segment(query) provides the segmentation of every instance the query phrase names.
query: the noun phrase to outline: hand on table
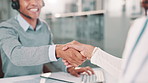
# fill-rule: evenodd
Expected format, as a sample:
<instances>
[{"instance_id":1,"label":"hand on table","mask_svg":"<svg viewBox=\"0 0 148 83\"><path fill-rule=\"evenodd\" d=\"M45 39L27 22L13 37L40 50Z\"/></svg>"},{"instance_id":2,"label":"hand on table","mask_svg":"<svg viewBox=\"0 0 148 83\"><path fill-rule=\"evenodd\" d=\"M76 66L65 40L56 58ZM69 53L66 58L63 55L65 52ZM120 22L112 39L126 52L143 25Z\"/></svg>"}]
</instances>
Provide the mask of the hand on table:
<instances>
[{"instance_id":1,"label":"hand on table","mask_svg":"<svg viewBox=\"0 0 148 83\"><path fill-rule=\"evenodd\" d=\"M79 77L81 73L85 73L84 72L88 74L89 75L90 75L94 74L94 70L93 72L92 68L88 67L83 67L76 69L78 68L72 67L70 67L67 69L68 73L69 73L74 76Z\"/></svg>"}]
</instances>

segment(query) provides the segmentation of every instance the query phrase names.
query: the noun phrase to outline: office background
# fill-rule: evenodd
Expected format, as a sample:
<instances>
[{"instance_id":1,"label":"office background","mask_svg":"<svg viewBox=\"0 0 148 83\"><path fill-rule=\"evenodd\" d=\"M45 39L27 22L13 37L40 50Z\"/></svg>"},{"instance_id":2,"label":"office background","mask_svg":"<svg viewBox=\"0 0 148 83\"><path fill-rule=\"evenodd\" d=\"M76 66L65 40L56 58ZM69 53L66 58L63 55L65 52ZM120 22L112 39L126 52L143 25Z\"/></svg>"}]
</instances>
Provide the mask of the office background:
<instances>
[{"instance_id":1,"label":"office background","mask_svg":"<svg viewBox=\"0 0 148 83\"><path fill-rule=\"evenodd\" d=\"M67 43L73 40L76 40L80 42L97 46L111 54L122 58L122 54L126 39L127 34L130 27L134 19L142 15L142 9L140 6L140 0L44 0L45 4L45 5L42 10L41 15L40 17L45 20L46 20L50 27L53 33L54 41L55 44L62 44ZM4 21L8 19L17 15L17 12L11 8L11 0L0 0L0 22ZM95 67L88 62L90 61L88 61L82 65L85 66L89 65L93 67Z\"/></svg>"}]
</instances>

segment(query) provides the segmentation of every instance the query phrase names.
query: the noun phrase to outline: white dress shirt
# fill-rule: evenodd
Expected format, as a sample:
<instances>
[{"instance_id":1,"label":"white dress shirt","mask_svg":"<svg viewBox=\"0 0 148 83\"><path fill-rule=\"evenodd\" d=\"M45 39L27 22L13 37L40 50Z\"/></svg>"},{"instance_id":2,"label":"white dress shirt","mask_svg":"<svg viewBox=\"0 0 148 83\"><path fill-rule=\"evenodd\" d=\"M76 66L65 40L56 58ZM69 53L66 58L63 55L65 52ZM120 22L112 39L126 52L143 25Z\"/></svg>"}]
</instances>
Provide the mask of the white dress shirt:
<instances>
[{"instance_id":1,"label":"white dress shirt","mask_svg":"<svg viewBox=\"0 0 148 83\"><path fill-rule=\"evenodd\" d=\"M105 52L99 48L95 48L93 52L93 55L91 59L91 63L95 64L101 67L109 73L115 78L119 80L120 83L148 83L147 74L148 76L148 25L146 23L147 17L144 16L134 21L134 23L131 27L129 31L127 39L125 48L123 54L123 58L121 59L113 56ZM137 41L137 45L136 43Z\"/></svg>"}]
</instances>

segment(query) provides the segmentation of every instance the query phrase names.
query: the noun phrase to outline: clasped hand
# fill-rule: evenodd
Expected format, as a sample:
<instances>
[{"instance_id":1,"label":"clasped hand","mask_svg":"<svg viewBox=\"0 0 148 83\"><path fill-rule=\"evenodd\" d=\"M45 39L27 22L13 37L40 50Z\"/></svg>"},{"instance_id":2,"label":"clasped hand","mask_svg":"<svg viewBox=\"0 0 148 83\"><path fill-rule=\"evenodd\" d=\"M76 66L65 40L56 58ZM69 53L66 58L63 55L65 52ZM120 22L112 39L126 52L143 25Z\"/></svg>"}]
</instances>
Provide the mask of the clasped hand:
<instances>
[{"instance_id":1,"label":"clasped hand","mask_svg":"<svg viewBox=\"0 0 148 83\"><path fill-rule=\"evenodd\" d=\"M86 59L87 58L83 56L80 52L76 50L71 48L65 50L61 50L67 45L56 45L56 57L59 58L63 58L61 59L66 60L67 63L71 63L69 64L75 67L76 67L82 64Z\"/></svg>"},{"instance_id":2,"label":"clasped hand","mask_svg":"<svg viewBox=\"0 0 148 83\"><path fill-rule=\"evenodd\" d=\"M61 57L63 60L63 61L66 66L72 66L76 67L82 64L86 59L90 59L92 57L92 53L95 47L90 45L80 43L76 41L71 41L73 42L68 43L65 45L57 45L56 50L57 50L61 49L59 50L61 51L57 52L56 51L57 57Z\"/></svg>"}]
</instances>

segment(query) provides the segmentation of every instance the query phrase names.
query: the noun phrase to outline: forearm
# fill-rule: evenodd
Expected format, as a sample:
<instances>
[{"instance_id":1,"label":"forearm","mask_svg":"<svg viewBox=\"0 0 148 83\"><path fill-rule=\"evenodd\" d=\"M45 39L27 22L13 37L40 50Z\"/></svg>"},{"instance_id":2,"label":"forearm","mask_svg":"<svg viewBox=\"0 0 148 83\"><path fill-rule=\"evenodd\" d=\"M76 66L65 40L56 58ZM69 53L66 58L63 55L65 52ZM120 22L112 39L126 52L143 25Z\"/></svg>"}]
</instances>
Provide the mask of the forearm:
<instances>
[{"instance_id":1,"label":"forearm","mask_svg":"<svg viewBox=\"0 0 148 83\"><path fill-rule=\"evenodd\" d=\"M48 45L47 46L48 42L45 44L43 44L45 46L41 46L42 44L39 46L40 45L32 45L32 43L28 43L27 45L25 44L21 41L20 42L19 36L17 30L16 30L13 28L9 27L5 28L6 27L0 27L0 43L1 49L3 52L9 59L14 65L21 66L29 66L40 65L48 62L53 61L50 57L51 54L51 56L53 55L48 52L51 52L55 53L55 49L50 51L49 48L52 45Z\"/></svg>"},{"instance_id":2,"label":"forearm","mask_svg":"<svg viewBox=\"0 0 148 83\"><path fill-rule=\"evenodd\" d=\"M2 46L4 51L6 55L14 65L21 66L30 66L43 64L49 62L50 62L49 57L48 50L49 46L32 47L16 46L12 49L7 49L7 46L4 45Z\"/></svg>"},{"instance_id":3,"label":"forearm","mask_svg":"<svg viewBox=\"0 0 148 83\"><path fill-rule=\"evenodd\" d=\"M115 57L109 54L98 48L97 48L95 52L94 51L93 55L91 59L91 63L95 64L99 66L105 70L109 73L116 78L118 78L121 71L121 65L122 59Z\"/></svg>"}]
</instances>

